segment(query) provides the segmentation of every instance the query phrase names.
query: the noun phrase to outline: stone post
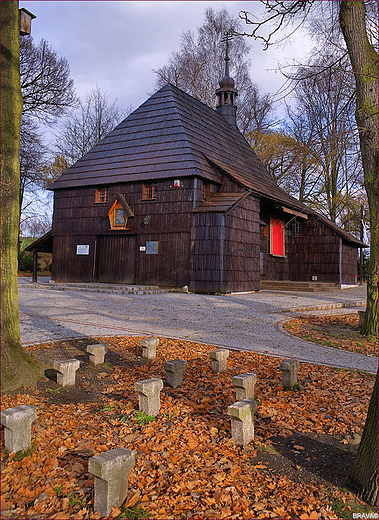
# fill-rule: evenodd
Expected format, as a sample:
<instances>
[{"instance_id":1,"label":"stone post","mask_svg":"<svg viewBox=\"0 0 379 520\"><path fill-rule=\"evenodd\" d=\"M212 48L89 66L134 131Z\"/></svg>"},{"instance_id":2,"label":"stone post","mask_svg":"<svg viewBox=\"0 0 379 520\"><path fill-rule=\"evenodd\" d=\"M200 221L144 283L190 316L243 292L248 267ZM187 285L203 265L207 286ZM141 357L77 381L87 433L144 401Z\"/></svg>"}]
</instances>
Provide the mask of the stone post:
<instances>
[{"instance_id":1,"label":"stone post","mask_svg":"<svg viewBox=\"0 0 379 520\"><path fill-rule=\"evenodd\" d=\"M94 511L98 511L102 517L108 516L112 507L120 507L127 497L128 485L128 478L135 461L135 452L121 447L92 457L88 461L88 471L95 476Z\"/></svg>"},{"instance_id":2,"label":"stone post","mask_svg":"<svg viewBox=\"0 0 379 520\"><path fill-rule=\"evenodd\" d=\"M254 390L256 382L256 373L243 373L232 378L233 385L236 387L236 401L241 401L245 399L254 399Z\"/></svg>"},{"instance_id":3,"label":"stone post","mask_svg":"<svg viewBox=\"0 0 379 520\"><path fill-rule=\"evenodd\" d=\"M1 411L1 423L4 427L4 444L6 449L10 452L17 452L21 450L25 450L29 448L31 444L31 425L37 416L37 408L32 405L22 405Z\"/></svg>"},{"instance_id":4,"label":"stone post","mask_svg":"<svg viewBox=\"0 0 379 520\"><path fill-rule=\"evenodd\" d=\"M251 442L254 437L254 426L253 415L257 407L257 404L255 400L248 400L246 399L235 403L229 406L228 407L228 414L231 419L231 433L232 437L238 445L245 445Z\"/></svg>"},{"instance_id":5,"label":"stone post","mask_svg":"<svg viewBox=\"0 0 379 520\"><path fill-rule=\"evenodd\" d=\"M64 387L71 387L75 386L76 372L80 366L80 361L75 359L69 359L71 360L57 361L54 362L53 367L57 372L57 383Z\"/></svg>"},{"instance_id":6,"label":"stone post","mask_svg":"<svg viewBox=\"0 0 379 520\"><path fill-rule=\"evenodd\" d=\"M156 347L157 347L159 343L159 339L157 338L152 337L144 339L143 338L140 342L142 349L142 357L147 360L152 361L156 359Z\"/></svg>"},{"instance_id":7,"label":"stone post","mask_svg":"<svg viewBox=\"0 0 379 520\"><path fill-rule=\"evenodd\" d=\"M217 349L219 350L211 351L209 355L211 360L212 360L212 371L215 373L219 373L223 372L228 369L227 368L227 359L229 355L229 350L227 349Z\"/></svg>"},{"instance_id":8,"label":"stone post","mask_svg":"<svg viewBox=\"0 0 379 520\"><path fill-rule=\"evenodd\" d=\"M280 363L280 368L282 371L282 382L283 386L294 386L297 382L297 371L300 364L298 360L294 360L288 359L290 360L285 360Z\"/></svg>"},{"instance_id":9,"label":"stone post","mask_svg":"<svg viewBox=\"0 0 379 520\"><path fill-rule=\"evenodd\" d=\"M183 377L184 371L187 365L187 361L179 359L177 360L168 361L164 363L164 368L166 372L166 381L167 385L174 389L179 388L183 383Z\"/></svg>"},{"instance_id":10,"label":"stone post","mask_svg":"<svg viewBox=\"0 0 379 520\"><path fill-rule=\"evenodd\" d=\"M90 364L95 366L104 363L105 354L109 351L107 345L103 344L94 344L92 345L88 345L86 350L89 354L89 360Z\"/></svg>"},{"instance_id":11,"label":"stone post","mask_svg":"<svg viewBox=\"0 0 379 520\"><path fill-rule=\"evenodd\" d=\"M358 310L359 322L359 329L361 330L364 324L365 310Z\"/></svg>"},{"instance_id":12,"label":"stone post","mask_svg":"<svg viewBox=\"0 0 379 520\"><path fill-rule=\"evenodd\" d=\"M135 383L135 389L138 394L139 398L139 410L145 412L146 415L151 415L155 416L158 415L160 408L160 392L163 388L163 380L156 378L151 378L151 379L139 381Z\"/></svg>"}]
</instances>

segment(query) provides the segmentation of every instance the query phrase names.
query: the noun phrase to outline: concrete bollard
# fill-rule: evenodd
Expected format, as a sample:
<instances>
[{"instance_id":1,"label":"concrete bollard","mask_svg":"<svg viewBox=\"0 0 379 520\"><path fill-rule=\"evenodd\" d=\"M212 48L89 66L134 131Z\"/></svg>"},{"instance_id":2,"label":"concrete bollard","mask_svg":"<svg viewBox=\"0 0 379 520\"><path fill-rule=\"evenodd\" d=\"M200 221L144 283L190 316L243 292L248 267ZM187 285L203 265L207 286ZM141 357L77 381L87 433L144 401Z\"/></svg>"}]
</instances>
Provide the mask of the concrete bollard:
<instances>
[{"instance_id":1,"label":"concrete bollard","mask_svg":"<svg viewBox=\"0 0 379 520\"><path fill-rule=\"evenodd\" d=\"M22 405L1 411L1 423L4 427L4 444L6 449L10 452L17 452L21 450L25 450L29 448L31 444L31 425L37 416L37 408L33 405Z\"/></svg>"},{"instance_id":2,"label":"concrete bollard","mask_svg":"<svg viewBox=\"0 0 379 520\"><path fill-rule=\"evenodd\" d=\"M139 410L145 412L146 415L158 415L160 408L160 392L163 388L163 380L156 378L151 378L151 379L139 381L135 383L135 389L138 394L139 398Z\"/></svg>"},{"instance_id":3,"label":"concrete bollard","mask_svg":"<svg viewBox=\"0 0 379 520\"><path fill-rule=\"evenodd\" d=\"M174 389L180 387L183 383L183 377L184 371L187 365L187 361L179 359L177 360L168 361L164 363L164 368L166 372L166 381L167 385Z\"/></svg>"},{"instance_id":4,"label":"concrete bollard","mask_svg":"<svg viewBox=\"0 0 379 520\"><path fill-rule=\"evenodd\" d=\"M92 345L88 345L86 350L89 354L89 360L90 364L96 366L104 363L105 354L109 351L107 345L103 344L94 344Z\"/></svg>"},{"instance_id":5,"label":"concrete bollard","mask_svg":"<svg viewBox=\"0 0 379 520\"><path fill-rule=\"evenodd\" d=\"M76 372L80 366L80 361L75 359L69 359L71 360L57 361L54 362L53 367L58 372L57 377L57 383L64 387L71 387L75 386Z\"/></svg>"},{"instance_id":6,"label":"concrete bollard","mask_svg":"<svg viewBox=\"0 0 379 520\"><path fill-rule=\"evenodd\" d=\"M254 426L253 415L257 407L257 404L255 400L249 400L245 399L228 406L228 414L231 419L231 433L232 437L238 445L247 445L254 437Z\"/></svg>"},{"instance_id":7,"label":"concrete bollard","mask_svg":"<svg viewBox=\"0 0 379 520\"><path fill-rule=\"evenodd\" d=\"M297 371L300 364L298 360L294 360L288 359L290 360L285 360L280 363L280 368L282 371L282 382L283 386L294 386L297 382Z\"/></svg>"},{"instance_id":8,"label":"concrete bollard","mask_svg":"<svg viewBox=\"0 0 379 520\"><path fill-rule=\"evenodd\" d=\"M152 337L150 338L143 339L139 342L142 348L142 357L147 360L152 361L156 359L156 347L157 347L159 343L159 339L157 338Z\"/></svg>"},{"instance_id":9,"label":"concrete bollard","mask_svg":"<svg viewBox=\"0 0 379 520\"><path fill-rule=\"evenodd\" d=\"M128 485L128 478L135 461L135 452L124 448L119 448L91 457L88 461L88 471L95 476L94 503L94 512L98 511L102 517L108 516L112 507L120 507L127 497Z\"/></svg>"},{"instance_id":10,"label":"concrete bollard","mask_svg":"<svg viewBox=\"0 0 379 520\"><path fill-rule=\"evenodd\" d=\"M256 382L256 373L243 373L232 378L232 382L236 389L236 401L241 401L245 399L254 399L254 390Z\"/></svg>"},{"instance_id":11,"label":"concrete bollard","mask_svg":"<svg viewBox=\"0 0 379 520\"><path fill-rule=\"evenodd\" d=\"M212 371L215 373L219 373L223 372L228 369L227 368L227 359L229 355L229 350L227 349L217 349L219 350L211 351L209 355L211 360L212 360Z\"/></svg>"}]
</instances>

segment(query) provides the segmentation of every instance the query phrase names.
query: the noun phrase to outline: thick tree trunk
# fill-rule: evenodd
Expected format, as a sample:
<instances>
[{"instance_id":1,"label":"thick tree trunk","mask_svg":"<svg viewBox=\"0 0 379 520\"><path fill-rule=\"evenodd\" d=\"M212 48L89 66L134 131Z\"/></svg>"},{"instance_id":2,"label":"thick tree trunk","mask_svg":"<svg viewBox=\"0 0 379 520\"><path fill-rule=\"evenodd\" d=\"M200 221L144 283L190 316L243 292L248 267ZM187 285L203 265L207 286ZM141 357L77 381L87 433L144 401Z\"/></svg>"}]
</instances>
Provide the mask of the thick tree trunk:
<instances>
[{"instance_id":1,"label":"thick tree trunk","mask_svg":"<svg viewBox=\"0 0 379 520\"><path fill-rule=\"evenodd\" d=\"M369 504L374 506L378 504L378 374L377 376L373 392L370 402L366 421L357 455L352 466L346 485L350 489L354 492L363 500Z\"/></svg>"},{"instance_id":2,"label":"thick tree trunk","mask_svg":"<svg viewBox=\"0 0 379 520\"><path fill-rule=\"evenodd\" d=\"M360 145L364 172L365 185L370 209L370 227L371 235L367 287L367 307L362 333L368 335L378 335L378 55L368 40L366 31L365 8L363 1L345 0L340 2L340 23L350 58L356 81L356 120L359 132Z\"/></svg>"},{"instance_id":3,"label":"thick tree trunk","mask_svg":"<svg viewBox=\"0 0 379 520\"><path fill-rule=\"evenodd\" d=\"M22 108L19 68L19 14L17 1L1 2L1 303L2 307L1 318L1 386L3 390L16 389L23 385L28 386L32 385L38 376L35 367L24 351L21 346L18 308L17 265L19 210L19 171L20 131Z\"/></svg>"}]
</instances>

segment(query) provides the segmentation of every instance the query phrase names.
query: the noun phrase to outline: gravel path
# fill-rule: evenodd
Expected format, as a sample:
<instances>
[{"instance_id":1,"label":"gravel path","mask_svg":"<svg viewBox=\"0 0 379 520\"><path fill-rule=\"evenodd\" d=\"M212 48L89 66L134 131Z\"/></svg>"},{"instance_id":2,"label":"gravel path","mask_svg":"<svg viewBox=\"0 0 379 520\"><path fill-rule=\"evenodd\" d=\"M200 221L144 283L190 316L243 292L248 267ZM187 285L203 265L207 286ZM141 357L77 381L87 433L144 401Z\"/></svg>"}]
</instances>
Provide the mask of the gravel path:
<instances>
[{"instance_id":1,"label":"gravel path","mask_svg":"<svg viewBox=\"0 0 379 520\"><path fill-rule=\"evenodd\" d=\"M47 290L41 290L44 280L32 285L30 279L22 278L19 282L19 302L22 344L30 344L90 336L155 335L238 349L249 350L282 358L292 357L307 362L343 368L358 369L375 374L379 363L376 357L369 357L311 343L291 336L282 330L282 322L298 314L331 314L341 312L355 312L365 302L365 288L361 287L322 293L300 293L273 291L266 291L250 294L238 294L226 296L174 293L135 295ZM330 311L327 307L340 307Z\"/></svg>"}]
</instances>

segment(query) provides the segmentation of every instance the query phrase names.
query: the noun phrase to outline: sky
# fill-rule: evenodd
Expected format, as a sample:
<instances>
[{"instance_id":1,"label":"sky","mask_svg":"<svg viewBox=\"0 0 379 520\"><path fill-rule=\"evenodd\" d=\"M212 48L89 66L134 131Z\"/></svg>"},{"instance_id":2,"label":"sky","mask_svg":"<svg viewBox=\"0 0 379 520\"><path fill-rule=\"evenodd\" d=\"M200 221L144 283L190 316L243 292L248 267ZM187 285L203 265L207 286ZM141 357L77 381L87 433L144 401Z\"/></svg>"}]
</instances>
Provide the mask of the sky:
<instances>
[{"instance_id":1,"label":"sky","mask_svg":"<svg viewBox=\"0 0 379 520\"><path fill-rule=\"evenodd\" d=\"M224 6L237 17L242 9L257 15L264 9L259 1L233 1L225 2L189 1L20 1L19 5L37 16L32 22L32 35L36 42L46 39L59 56L67 58L78 95L83 96L96 86L108 92L110 101L117 99L117 104L122 111L138 108L154 91L156 76L152 71L165 65L173 51L179 51L182 32L189 30L196 32L196 28L203 24L205 8L210 6L216 10ZM256 82L262 93L275 93L285 80L279 72L275 71L278 62L295 59L301 60L311 52L312 44L303 29L296 32L295 38L280 48L276 47L263 52L261 42L250 39L251 79Z\"/></svg>"},{"instance_id":2,"label":"sky","mask_svg":"<svg viewBox=\"0 0 379 520\"><path fill-rule=\"evenodd\" d=\"M122 113L128 113L146 101L155 90L156 75L152 72L166 65L172 52L179 51L182 33L189 30L194 31L203 24L205 9L209 6L216 10L224 7L237 17L242 9L258 17L264 6L258 1L145 1L25 1L19 0L19 8L24 7L36 16L32 23L32 35L36 43L44 38L60 57L65 57L68 61L78 96L83 98L96 86L107 93L109 103L115 101ZM251 68L250 77L258 86L262 94L275 94L284 82L283 76L276 70L278 64L294 60L303 61L311 51L312 44L304 29L299 29L292 40L288 40L280 47L271 47L265 52L261 43L249 38ZM52 192L42 191L38 197L25 195L25 201L31 214L52 216ZM52 143L57 126L45 128L45 143ZM282 101L276 105L276 114L279 119L284 106ZM243 25L245 31L249 27Z\"/></svg>"}]
</instances>

